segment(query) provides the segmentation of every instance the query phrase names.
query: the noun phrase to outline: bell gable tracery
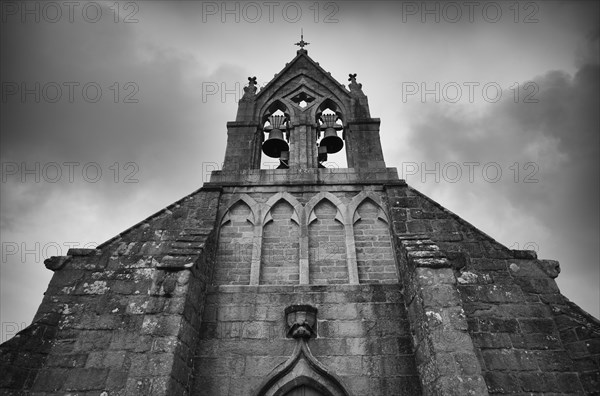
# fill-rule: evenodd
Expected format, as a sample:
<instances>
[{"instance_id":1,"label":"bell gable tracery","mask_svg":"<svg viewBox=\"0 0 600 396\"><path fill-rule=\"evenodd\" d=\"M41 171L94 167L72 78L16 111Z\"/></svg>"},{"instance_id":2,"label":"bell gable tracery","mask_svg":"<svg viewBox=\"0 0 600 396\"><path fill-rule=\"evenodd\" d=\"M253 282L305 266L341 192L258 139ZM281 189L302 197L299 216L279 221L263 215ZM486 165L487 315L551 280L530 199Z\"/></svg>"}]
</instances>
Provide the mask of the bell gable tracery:
<instances>
[{"instance_id":1,"label":"bell gable tracery","mask_svg":"<svg viewBox=\"0 0 600 396\"><path fill-rule=\"evenodd\" d=\"M353 196L342 199L331 192L324 191L311 195L304 204L294 195L284 190L273 194L234 194L222 211L219 242L219 259L222 263L216 273L215 284L255 285L284 284L295 285L324 284L395 283L398 279L391 242L388 215L380 195L372 191L362 191ZM235 276L227 280L228 272L244 275L242 278Z\"/></svg>"},{"instance_id":2,"label":"bell gable tracery","mask_svg":"<svg viewBox=\"0 0 600 396\"><path fill-rule=\"evenodd\" d=\"M322 168L329 155L345 150L348 168L362 168L379 169L385 168L379 137L379 120L370 117L367 98L362 91L362 85L356 82L356 74L351 74L349 89L342 85L310 58L306 50L301 48L294 59L257 93L255 77L249 77L249 83L239 104L236 121L228 123L228 141L223 170L242 170L261 169L263 154L278 161L277 169L288 169L293 170Z\"/></svg>"}]
</instances>

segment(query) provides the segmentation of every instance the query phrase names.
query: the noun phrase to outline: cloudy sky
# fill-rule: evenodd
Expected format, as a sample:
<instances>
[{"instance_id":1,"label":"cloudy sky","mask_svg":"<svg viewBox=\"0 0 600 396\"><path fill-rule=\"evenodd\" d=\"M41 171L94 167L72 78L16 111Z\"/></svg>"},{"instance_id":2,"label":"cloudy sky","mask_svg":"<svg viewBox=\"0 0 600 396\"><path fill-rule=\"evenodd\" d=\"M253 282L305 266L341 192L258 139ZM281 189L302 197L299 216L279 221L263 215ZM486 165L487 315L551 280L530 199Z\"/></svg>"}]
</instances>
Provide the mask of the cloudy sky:
<instances>
[{"instance_id":1,"label":"cloudy sky","mask_svg":"<svg viewBox=\"0 0 600 396\"><path fill-rule=\"evenodd\" d=\"M597 2L450 2L258 2L254 3L130 1L89 2L1 2L1 235L0 292L2 341L30 323L52 274L42 263L49 256L66 254L69 246L94 247L201 186L210 170L218 168L224 156L227 122L235 119L237 104L248 76L255 76L262 87L295 56L302 27L310 56L344 85L349 73L355 73L369 99L372 116L381 118L381 133L387 166L395 167L409 183L510 248L536 250L539 257L559 260L563 271L557 280L563 294L596 317L600 316L599 229L599 31ZM340 155L331 159L330 167L345 165Z\"/></svg>"}]
</instances>

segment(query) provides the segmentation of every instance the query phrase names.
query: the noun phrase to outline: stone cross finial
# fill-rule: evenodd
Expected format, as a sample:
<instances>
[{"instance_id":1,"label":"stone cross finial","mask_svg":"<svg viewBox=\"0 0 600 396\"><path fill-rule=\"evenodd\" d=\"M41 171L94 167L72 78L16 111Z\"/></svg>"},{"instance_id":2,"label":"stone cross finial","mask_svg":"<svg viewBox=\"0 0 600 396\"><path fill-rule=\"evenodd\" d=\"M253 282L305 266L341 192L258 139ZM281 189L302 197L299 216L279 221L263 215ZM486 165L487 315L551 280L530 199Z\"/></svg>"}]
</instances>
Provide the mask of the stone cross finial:
<instances>
[{"instance_id":1,"label":"stone cross finial","mask_svg":"<svg viewBox=\"0 0 600 396\"><path fill-rule=\"evenodd\" d=\"M349 78L348 81L350 81L349 87L351 92L360 95L365 95L362 91L362 84L356 82L356 78L357 74L355 73L353 74L349 74Z\"/></svg>"},{"instance_id":2,"label":"stone cross finial","mask_svg":"<svg viewBox=\"0 0 600 396\"><path fill-rule=\"evenodd\" d=\"M301 41L298 41L300 42L293 44L298 46L302 49L301 50L305 49L303 48L311 43L307 42L306 43L303 39L303 28L301 31Z\"/></svg>"},{"instance_id":3,"label":"stone cross finial","mask_svg":"<svg viewBox=\"0 0 600 396\"><path fill-rule=\"evenodd\" d=\"M242 98L242 99L247 98L250 96L254 96L257 90L256 83L257 85L257 79L254 75L254 77L248 77L249 82L247 87L244 87L244 94Z\"/></svg>"}]
</instances>

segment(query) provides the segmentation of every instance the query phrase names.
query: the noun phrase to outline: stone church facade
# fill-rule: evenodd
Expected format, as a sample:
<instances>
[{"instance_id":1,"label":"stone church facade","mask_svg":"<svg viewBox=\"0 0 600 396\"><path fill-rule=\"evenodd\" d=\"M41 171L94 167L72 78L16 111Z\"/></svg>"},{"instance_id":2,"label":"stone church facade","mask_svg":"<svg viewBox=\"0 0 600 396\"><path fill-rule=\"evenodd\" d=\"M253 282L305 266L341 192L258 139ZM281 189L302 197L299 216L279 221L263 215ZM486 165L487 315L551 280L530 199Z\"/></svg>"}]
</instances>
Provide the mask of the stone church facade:
<instances>
[{"instance_id":1,"label":"stone church facade","mask_svg":"<svg viewBox=\"0 0 600 396\"><path fill-rule=\"evenodd\" d=\"M371 117L368 100L354 74L347 89L309 57L302 39L296 57L258 93L255 79L250 77L235 120L227 123L227 145L223 170L213 172L209 181L196 191L93 249L70 249L67 256L49 258L44 264L55 273L32 324L0 347L0 393L4 395L168 395L255 396L314 395L340 396L379 395L600 394L600 322L566 299L554 281L561 269L556 261L538 259L533 251L511 250L400 180L395 168L386 168L379 137L380 119ZM327 169L321 163L343 146L347 159L347 169ZM260 169L262 152L280 161L278 169Z\"/></svg>"}]
</instances>

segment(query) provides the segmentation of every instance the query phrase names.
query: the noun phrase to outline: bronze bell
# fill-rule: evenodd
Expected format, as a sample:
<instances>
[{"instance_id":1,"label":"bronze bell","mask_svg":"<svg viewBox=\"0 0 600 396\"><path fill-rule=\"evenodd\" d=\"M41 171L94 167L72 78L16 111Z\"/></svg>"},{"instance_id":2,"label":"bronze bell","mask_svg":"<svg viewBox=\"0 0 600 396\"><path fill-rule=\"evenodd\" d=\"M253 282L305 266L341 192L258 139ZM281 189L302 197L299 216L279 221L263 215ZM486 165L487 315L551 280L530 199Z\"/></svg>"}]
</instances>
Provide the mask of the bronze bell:
<instances>
[{"instance_id":1,"label":"bronze bell","mask_svg":"<svg viewBox=\"0 0 600 396\"><path fill-rule=\"evenodd\" d=\"M271 126L266 129L269 133L269 138L263 143L262 148L264 154L272 158L280 158L282 152L289 151L289 145L283 137L283 131L280 129L285 119L285 116L277 115L268 117Z\"/></svg>"},{"instance_id":2,"label":"bronze bell","mask_svg":"<svg viewBox=\"0 0 600 396\"><path fill-rule=\"evenodd\" d=\"M327 147L327 153L331 153L330 154L339 152L343 146L343 140L337 135L336 131L344 128L336 123L337 117L335 114L326 114L321 117L324 124L321 127L325 129L324 136L319 145Z\"/></svg>"}]
</instances>

